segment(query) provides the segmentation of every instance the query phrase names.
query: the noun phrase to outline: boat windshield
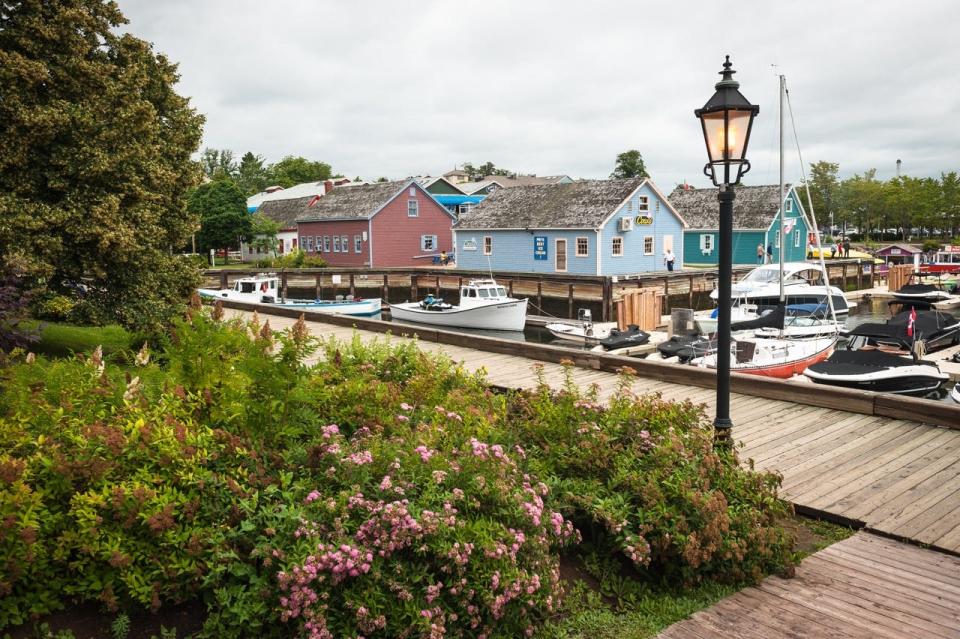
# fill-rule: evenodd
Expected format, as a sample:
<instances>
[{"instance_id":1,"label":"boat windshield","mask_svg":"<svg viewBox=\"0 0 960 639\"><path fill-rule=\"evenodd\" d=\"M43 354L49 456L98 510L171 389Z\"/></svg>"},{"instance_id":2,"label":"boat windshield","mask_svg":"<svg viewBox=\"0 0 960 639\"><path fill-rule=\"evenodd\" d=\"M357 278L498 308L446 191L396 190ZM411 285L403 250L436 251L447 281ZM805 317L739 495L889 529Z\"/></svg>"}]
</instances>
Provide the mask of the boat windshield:
<instances>
[{"instance_id":1,"label":"boat windshield","mask_svg":"<svg viewBox=\"0 0 960 639\"><path fill-rule=\"evenodd\" d=\"M246 281L244 282L239 282L238 284L240 292L245 293L250 293L255 292L256 286L255 282Z\"/></svg>"},{"instance_id":2,"label":"boat windshield","mask_svg":"<svg viewBox=\"0 0 960 639\"><path fill-rule=\"evenodd\" d=\"M764 268L762 269L758 268L750 272L742 281L749 282L762 283L777 282L779 279L779 269L774 269Z\"/></svg>"},{"instance_id":3,"label":"boat windshield","mask_svg":"<svg viewBox=\"0 0 960 639\"><path fill-rule=\"evenodd\" d=\"M482 288L478 289L479 298L487 298L489 295L488 290L484 288Z\"/></svg>"},{"instance_id":4,"label":"boat windshield","mask_svg":"<svg viewBox=\"0 0 960 639\"><path fill-rule=\"evenodd\" d=\"M507 293L505 288L503 287L499 287L496 289L499 297L507 297Z\"/></svg>"}]
</instances>

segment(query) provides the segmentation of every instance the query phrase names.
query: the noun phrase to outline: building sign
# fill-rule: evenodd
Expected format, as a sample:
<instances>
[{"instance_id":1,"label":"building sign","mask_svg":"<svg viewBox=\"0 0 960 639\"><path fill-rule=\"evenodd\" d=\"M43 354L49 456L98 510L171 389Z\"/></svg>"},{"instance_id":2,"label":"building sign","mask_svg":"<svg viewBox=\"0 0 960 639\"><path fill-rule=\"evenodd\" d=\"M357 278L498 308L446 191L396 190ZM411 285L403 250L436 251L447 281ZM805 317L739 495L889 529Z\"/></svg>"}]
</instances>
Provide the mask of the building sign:
<instances>
[{"instance_id":1,"label":"building sign","mask_svg":"<svg viewBox=\"0 0 960 639\"><path fill-rule=\"evenodd\" d=\"M651 225L653 222L653 217L650 216L638 215L635 221L637 225Z\"/></svg>"},{"instance_id":2,"label":"building sign","mask_svg":"<svg viewBox=\"0 0 960 639\"><path fill-rule=\"evenodd\" d=\"M534 260L548 260L547 243L547 236L534 236Z\"/></svg>"},{"instance_id":3,"label":"building sign","mask_svg":"<svg viewBox=\"0 0 960 639\"><path fill-rule=\"evenodd\" d=\"M890 255L901 255L902 252L900 248L891 248L890 253Z\"/></svg>"},{"instance_id":4,"label":"building sign","mask_svg":"<svg viewBox=\"0 0 960 639\"><path fill-rule=\"evenodd\" d=\"M474 239L470 239L463 242L463 251L477 251L477 244Z\"/></svg>"}]
</instances>

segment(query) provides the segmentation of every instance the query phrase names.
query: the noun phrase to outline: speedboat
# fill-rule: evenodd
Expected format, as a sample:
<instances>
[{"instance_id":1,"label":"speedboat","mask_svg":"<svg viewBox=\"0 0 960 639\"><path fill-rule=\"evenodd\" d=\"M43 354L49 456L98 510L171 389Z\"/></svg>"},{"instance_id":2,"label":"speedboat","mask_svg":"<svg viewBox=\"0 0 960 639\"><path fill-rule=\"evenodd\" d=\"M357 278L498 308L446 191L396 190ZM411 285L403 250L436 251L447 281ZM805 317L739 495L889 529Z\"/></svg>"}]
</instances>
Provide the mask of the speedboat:
<instances>
[{"instance_id":1,"label":"speedboat","mask_svg":"<svg viewBox=\"0 0 960 639\"><path fill-rule=\"evenodd\" d=\"M551 322L543 327L559 340L563 340L582 344L593 345L610 336L611 330L615 329L617 325L613 322L593 324L592 322L582 322L575 324L564 322Z\"/></svg>"},{"instance_id":2,"label":"speedboat","mask_svg":"<svg viewBox=\"0 0 960 639\"><path fill-rule=\"evenodd\" d=\"M920 360L908 355L898 355L878 350L863 350L851 351L836 351L830 358L823 362L810 366L803 374L814 382L848 388L906 395L924 395L933 391L949 380L949 375L941 371L935 362Z\"/></svg>"},{"instance_id":3,"label":"speedboat","mask_svg":"<svg viewBox=\"0 0 960 639\"><path fill-rule=\"evenodd\" d=\"M914 284L905 284L898 290L893 292L894 299L902 302L921 301L931 303L946 300L952 297L950 293L933 284L916 283Z\"/></svg>"},{"instance_id":4,"label":"speedboat","mask_svg":"<svg viewBox=\"0 0 960 639\"><path fill-rule=\"evenodd\" d=\"M960 383L956 383L949 396L956 402L960 403Z\"/></svg>"},{"instance_id":5,"label":"speedboat","mask_svg":"<svg viewBox=\"0 0 960 639\"><path fill-rule=\"evenodd\" d=\"M381 298L357 298L351 295L337 295L334 300L311 300L282 298L279 278L274 274L256 274L258 275L237 279L231 289L197 289L202 299L222 299L287 308L295 308L357 316L371 316L381 312Z\"/></svg>"},{"instance_id":6,"label":"speedboat","mask_svg":"<svg viewBox=\"0 0 960 639\"><path fill-rule=\"evenodd\" d=\"M730 370L749 374L786 379L803 372L810 366L827 359L832 353L837 341L836 335L829 337L819 337L807 339L751 339L735 338L731 348ZM711 368L717 368L717 355L715 351L689 361L694 365Z\"/></svg>"},{"instance_id":7,"label":"speedboat","mask_svg":"<svg viewBox=\"0 0 960 639\"><path fill-rule=\"evenodd\" d=\"M960 343L960 321L950 313L933 309L923 310L903 310L891 318L885 324L873 323L862 324L847 333L856 347L873 346L890 349L903 347L906 338L911 337L914 341L923 343L923 351L932 352Z\"/></svg>"},{"instance_id":8,"label":"speedboat","mask_svg":"<svg viewBox=\"0 0 960 639\"><path fill-rule=\"evenodd\" d=\"M792 262L783 264L783 286L786 304L828 304L828 296L832 302L835 314L839 316L848 314L851 307L840 288L826 285L827 279L820 265L806 262ZM759 308L777 306L780 302L780 284L781 272L779 264L766 264L754 268L741 280L732 284L731 293L731 300L734 307L743 304L749 304ZM713 300L717 301L719 291L715 290L709 295Z\"/></svg>"},{"instance_id":9,"label":"speedboat","mask_svg":"<svg viewBox=\"0 0 960 639\"><path fill-rule=\"evenodd\" d=\"M460 304L452 305L430 296L419 302L409 302L390 305L391 317L401 321L455 328L468 328L507 331L522 331L525 325L528 300L509 297L506 288L497 284L493 279L471 280L460 288Z\"/></svg>"}]
</instances>

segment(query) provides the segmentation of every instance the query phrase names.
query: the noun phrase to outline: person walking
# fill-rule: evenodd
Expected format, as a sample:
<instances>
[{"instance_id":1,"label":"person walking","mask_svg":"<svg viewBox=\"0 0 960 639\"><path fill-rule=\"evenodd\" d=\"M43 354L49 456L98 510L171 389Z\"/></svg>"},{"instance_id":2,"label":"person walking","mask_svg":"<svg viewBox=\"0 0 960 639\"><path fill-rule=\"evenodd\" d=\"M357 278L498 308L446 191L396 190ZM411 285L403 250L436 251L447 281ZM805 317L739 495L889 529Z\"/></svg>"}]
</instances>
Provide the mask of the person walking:
<instances>
[{"instance_id":1,"label":"person walking","mask_svg":"<svg viewBox=\"0 0 960 639\"><path fill-rule=\"evenodd\" d=\"M849 255L850 247L851 243L848 237L845 237L843 241L843 248L844 256L849 259Z\"/></svg>"},{"instance_id":2,"label":"person walking","mask_svg":"<svg viewBox=\"0 0 960 639\"><path fill-rule=\"evenodd\" d=\"M763 265L765 260L765 251L763 245L759 244L757 248L757 263Z\"/></svg>"},{"instance_id":3,"label":"person walking","mask_svg":"<svg viewBox=\"0 0 960 639\"><path fill-rule=\"evenodd\" d=\"M767 256L767 262L768 264L773 263L773 244L769 243L766 250Z\"/></svg>"},{"instance_id":4,"label":"person walking","mask_svg":"<svg viewBox=\"0 0 960 639\"><path fill-rule=\"evenodd\" d=\"M675 256L670 248L667 248L664 252L664 261L668 272L672 272L674 269Z\"/></svg>"}]
</instances>

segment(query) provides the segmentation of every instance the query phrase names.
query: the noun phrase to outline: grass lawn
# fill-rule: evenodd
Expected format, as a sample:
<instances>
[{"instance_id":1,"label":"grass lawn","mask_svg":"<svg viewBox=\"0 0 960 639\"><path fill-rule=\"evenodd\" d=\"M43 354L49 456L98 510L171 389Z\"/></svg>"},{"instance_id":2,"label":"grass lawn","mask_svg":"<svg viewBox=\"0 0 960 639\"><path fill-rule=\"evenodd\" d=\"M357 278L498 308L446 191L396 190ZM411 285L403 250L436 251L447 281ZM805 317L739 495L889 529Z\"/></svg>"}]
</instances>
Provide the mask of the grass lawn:
<instances>
[{"instance_id":1,"label":"grass lawn","mask_svg":"<svg viewBox=\"0 0 960 639\"><path fill-rule=\"evenodd\" d=\"M115 325L100 327L78 326L67 324L48 322L35 322L34 325L40 334L40 341L30 349L40 354L55 357L65 357L73 353L93 351L98 345L102 346L105 356L140 346L134 344L135 336L124 328Z\"/></svg>"}]
</instances>

